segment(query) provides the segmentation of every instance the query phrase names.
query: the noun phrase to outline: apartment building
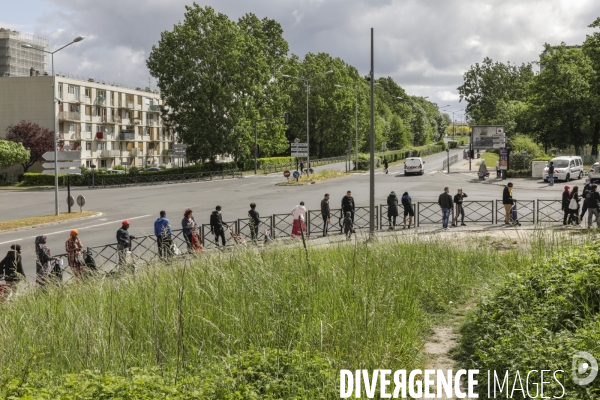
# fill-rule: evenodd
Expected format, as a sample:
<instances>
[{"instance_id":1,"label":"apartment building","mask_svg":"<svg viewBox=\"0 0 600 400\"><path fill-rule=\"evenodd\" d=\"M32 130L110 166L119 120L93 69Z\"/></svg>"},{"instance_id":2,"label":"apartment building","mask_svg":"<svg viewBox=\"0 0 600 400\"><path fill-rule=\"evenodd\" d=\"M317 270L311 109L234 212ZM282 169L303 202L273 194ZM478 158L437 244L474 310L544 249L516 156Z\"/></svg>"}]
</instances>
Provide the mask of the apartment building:
<instances>
[{"instance_id":1,"label":"apartment building","mask_svg":"<svg viewBox=\"0 0 600 400\"><path fill-rule=\"evenodd\" d=\"M91 80L86 81L56 76L55 98L59 99L60 103L56 109L58 130L59 137L74 150L82 150L82 164L87 166L95 165L99 168L111 168L119 164L142 166L170 165L172 161L172 146L174 138L172 132L164 127L160 112L163 103L158 94L108 85ZM53 129L52 76L28 76L24 77L0 77L0 138L5 137L7 127L22 120L31 121L49 129Z\"/></svg>"},{"instance_id":2,"label":"apartment building","mask_svg":"<svg viewBox=\"0 0 600 400\"><path fill-rule=\"evenodd\" d=\"M35 75L44 74L46 69L48 56L47 54L37 49L48 51L48 40L42 37L21 33L17 31L3 28L0 28L0 77L7 76L28 76L31 72ZM29 45L35 48L26 48L22 45Z\"/></svg>"}]
</instances>

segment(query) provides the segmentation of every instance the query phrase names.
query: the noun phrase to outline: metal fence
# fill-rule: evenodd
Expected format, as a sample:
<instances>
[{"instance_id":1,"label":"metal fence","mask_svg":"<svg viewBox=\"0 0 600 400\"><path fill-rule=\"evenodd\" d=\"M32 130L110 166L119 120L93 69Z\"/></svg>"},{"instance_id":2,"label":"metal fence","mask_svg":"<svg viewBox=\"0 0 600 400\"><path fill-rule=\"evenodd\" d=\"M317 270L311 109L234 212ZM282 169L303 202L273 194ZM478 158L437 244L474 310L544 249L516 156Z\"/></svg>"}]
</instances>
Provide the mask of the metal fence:
<instances>
[{"instance_id":1,"label":"metal fence","mask_svg":"<svg viewBox=\"0 0 600 400\"><path fill-rule=\"evenodd\" d=\"M225 170L221 171L216 171L176 174L150 174L130 175L124 174L118 175L97 177L93 176L88 179L88 185L91 187L99 186L100 187L123 186L149 185L178 183L207 181L232 178L241 178L243 173L239 170Z\"/></svg>"},{"instance_id":2,"label":"metal fence","mask_svg":"<svg viewBox=\"0 0 600 400\"><path fill-rule=\"evenodd\" d=\"M448 166L448 165L452 165L458 162L458 154L456 154L444 160L443 161L442 170L446 170Z\"/></svg>"},{"instance_id":3,"label":"metal fence","mask_svg":"<svg viewBox=\"0 0 600 400\"><path fill-rule=\"evenodd\" d=\"M535 223L536 211L535 200L529 200L525 201L519 200L515 200L517 207L517 218L519 222L524 223ZM505 208L501 200L496 200L496 223L503 223L505 220Z\"/></svg>"},{"instance_id":4,"label":"metal fence","mask_svg":"<svg viewBox=\"0 0 600 400\"><path fill-rule=\"evenodd\" d=\"M417 226L420 226L422 224L442 224L442 213L439 204L436 202L417 202ZM451 213L450 219L453 220L454 216L454 207Z\"/></svg>"},{"instance_id":5,"label":"metal fence","mask_svg":"<svg viewBox=\"0 0 600 400\"><path fill-rule=\"evenodd\" d=\"M379 206L379 228L382 229L387 225L389 225L389 220L387 220L387 214L389 206L387 204L383 204ZM401 202L398 206L398 218L397 216L396 226L403 225L402 222L404 218L404 211L405 209ZM413 213L412 222L413 223L409 226L416 227L416 204L412 204ZM408 220L409 216L406 217Z\"/></svg>"},{"instance_id":6,"label":"metal fence","mask_svg":"<svg viewBox=\"0 0 600 400\"><path fill-rule=\"evenodd\" d=\"M537 200L536 215L537 222L562 222L564 215L562 208L562 200Z\"/></svg>"},{"instance_id":7,"label":"metal fence","mask_svg":"<svg viewBox=\"0 0 600 400\"><path fill-rule=\"evenodd\" d=\"M494 224L494 201L463 201L463 208L465 215L465 222L474 223L480 223L478 222Z\"/></svg>"},{"instance_id":8,"label":"metal fence","mask_svg":"<svg viewBox=\"0 0 600 400\"><path fill-rule=\"evenodd\" d=\"M285 163L268 165L262 167L262 169L264 174L279 172L287 170L295 170L298 164L294 161ZM310 167L313 168L334 163L345 162L349 159L347 155L341 156L326 158L310 160ZM304 164L306 169L308 166L306 161Z\"/></svg>"}]
</instances>

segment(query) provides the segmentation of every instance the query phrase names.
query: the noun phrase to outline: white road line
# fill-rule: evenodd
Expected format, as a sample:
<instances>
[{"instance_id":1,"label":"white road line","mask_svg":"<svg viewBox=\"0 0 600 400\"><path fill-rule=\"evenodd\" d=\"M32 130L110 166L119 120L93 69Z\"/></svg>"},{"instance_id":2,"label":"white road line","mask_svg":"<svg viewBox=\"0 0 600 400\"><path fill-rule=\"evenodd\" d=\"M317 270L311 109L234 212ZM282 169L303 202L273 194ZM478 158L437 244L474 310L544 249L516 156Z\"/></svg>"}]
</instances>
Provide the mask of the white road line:
<instances>
[{"instance_id":1,"label":"white road line","mask_svg":"<svg viewBox=\"0 0 600 400\"><path fill-rule=\"evenodd\" d=\"M119 223L123 220L119 220L117 221L113 221L100 224L97 224L79 228L75 228L78 230L81 230L93 228L97 227L112 224ZM31 236L29 237L15 239L5 242L0 243L0 245L4 244L13 243L24 240L28 239L32 239L37 236ZM50 233L46 233L45 236L49 236L63 233L70 232L72 228L69 229ZM129 220L133 220L147 217L152 215L150 214L136 217L125 218Z\"/></svg>"}]
</instances>

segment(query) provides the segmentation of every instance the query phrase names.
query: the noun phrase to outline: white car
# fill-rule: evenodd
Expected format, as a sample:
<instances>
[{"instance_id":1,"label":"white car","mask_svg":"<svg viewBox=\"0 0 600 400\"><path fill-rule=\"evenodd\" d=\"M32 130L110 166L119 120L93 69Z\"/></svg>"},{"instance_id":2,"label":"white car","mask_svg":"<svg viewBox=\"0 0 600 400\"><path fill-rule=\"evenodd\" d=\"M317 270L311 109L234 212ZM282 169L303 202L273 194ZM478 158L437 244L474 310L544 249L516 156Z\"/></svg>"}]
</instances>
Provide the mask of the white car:
<instances>
[{"instance_id":1,"label":"white car","mask_svg":"<svg viewBox=\"0 0 600 400\"><path fill-rule=\"evenodd\" d=\"M562 157L557 157L551 160L554 166L554 179L568 181L572 179L581 179L583 176L583 162L581 157L577 156L560 156ZM546 183L548 180L548 166L551 164L549 163L544 169L542 176Z\"/></svg>"},{"instance_id":2,"label":"white car","mask_svg":"<svg viewBox=\"0 0 600 400\"><path fill-rule=\"evenodd\" d=\"M404 175L413 174L423 175L424 173L424 166L425 162L419 157L410 157L412 158L407 158L404 163Z\"/></svg>"},{"instance_id":3,"label":"white car","mask_svg":"<svg viewBox=\"0 0 600 400\"><path fill-rule=\"evenodd\" d=\"M590 169L588 175L589 180L590 178L590 182L599 181L600 181L600 163L596 162L597 163L594 163Z\"/></svg>"}]
</instances>

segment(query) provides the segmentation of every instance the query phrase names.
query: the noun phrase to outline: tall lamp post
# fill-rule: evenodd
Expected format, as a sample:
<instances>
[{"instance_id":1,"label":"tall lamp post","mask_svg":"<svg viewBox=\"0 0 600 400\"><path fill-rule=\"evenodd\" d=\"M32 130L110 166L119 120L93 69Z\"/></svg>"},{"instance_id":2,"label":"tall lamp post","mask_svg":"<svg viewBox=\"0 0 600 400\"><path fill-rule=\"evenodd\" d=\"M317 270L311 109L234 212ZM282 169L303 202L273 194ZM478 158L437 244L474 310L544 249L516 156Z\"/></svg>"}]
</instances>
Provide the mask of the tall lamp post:
<instances>
[{"instance_id":1,"label":"tall lamp post","mask_svg":"<svg viewBox=\"0 0 600 400\"><path fill-rule=\"evenodd\" d=\"M56 117L56 104L57 102L55 89L56 85L55 82L54 65L53 58L54 54L72 44L84 40L84 36L78 36L71 42L63 46L52 52L37 48L36 48L29 44L21 44L21 47L46 53L51 55L52 81L52 92L53 116L54 144L53 142L54 150L54 166L55 188L55 215L59 215L58 187L58 171L57 139L58 133Z\"/></svg>"},{"instance_id":2,"label":"tall lamp post","mask_svg":"<svg viewBox=\"0 0 600 400\"><path fill-rule=\"evenodd\" d=\"M452 111L448 110L444 110L442 111L450 112L452 113L453 131L453 139L455 139L455 123L454 114L459 112L460 111L464 111L464 109L461 109Z\"/></svg>"},{"instance_id":3,"label":"tall lamp post","mask_svg":"<svg viewBox=\"0 0 600 400\"><path fill-rule=\"evenodd\" d=\"M308 107L310 87L310 82L315 79L332 73L334 71L330 70L323 73L315 76L309 79L304 77L296 77L284 74L283 77L288 78L293 78L304 83L306 87L306 124L307 146L307 175L310 175L310 159L309 126L309 107Z\"/></svg>"}]
</instances>

